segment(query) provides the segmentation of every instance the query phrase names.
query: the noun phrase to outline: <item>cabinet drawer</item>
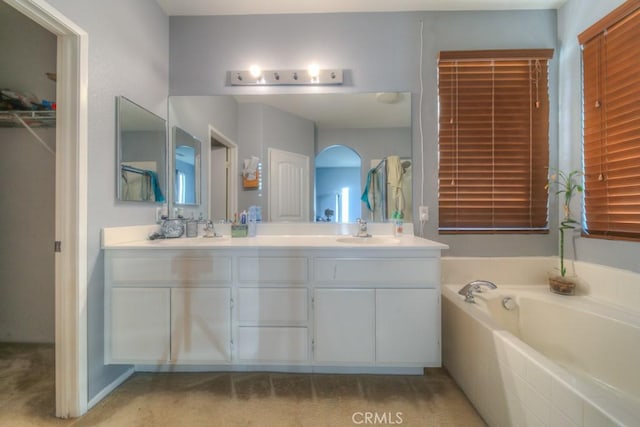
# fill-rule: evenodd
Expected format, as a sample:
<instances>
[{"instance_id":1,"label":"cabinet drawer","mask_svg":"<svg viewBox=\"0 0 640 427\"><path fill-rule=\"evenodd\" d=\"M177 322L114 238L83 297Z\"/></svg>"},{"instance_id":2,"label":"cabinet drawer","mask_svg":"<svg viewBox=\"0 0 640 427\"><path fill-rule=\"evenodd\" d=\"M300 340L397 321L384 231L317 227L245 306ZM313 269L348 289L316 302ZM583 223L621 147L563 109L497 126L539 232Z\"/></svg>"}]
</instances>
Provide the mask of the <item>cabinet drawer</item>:
<instances>
[{"instance_id":1,"label":"cabinet drawer","mask_svg":"<svg viewBox=\"0 0 640 427\"><path fill-rule=\"evenodd\" d=\"M416 284L438 287L440 272L438 258L315 258L314 263L314 277L317 282L339 282L350 283L361 282L369 285L378 283L391 284Z\"/></svg>"},{"instance_id":2,"label":"cabinet drawer","mask_svg":"<svg viewBox=\"0 0 640 427\"><path fill-rule=\"evenodd\" d=\"M223 256L200 256L196 257L188 256L178 256L166 257L157 256L153 257L141 257L113 258L107 266L110 270L112 284L142 284L147 283L151 284L168 283L230 283L232 276L231 257Z\"/></svg>"},{"instance_id":3,"label":"cabinet drawer","mask_svg":"<svg viewBox=\"0 0 640 427\"><path fill-rule=\"evenodd\" d=\"M308 280L308 261L306 257L238 257L238 276L240 282L283 283L306 283Z\"/></svg>"},{"instance_id":4,"label":"cabinet drawer","mask_svg":"<svg viewBox=\"0 0 640 427\"><path fill-rule=\"evenodd\" d=\"M300 327L238 327L237 348L238 360L243 361L274 362L298 362L308 360L308 328Z\"/></svg>"},{"instance_id":5,"label":"cabinet drawer","mask_svg":"<svg viewBox=\"0 0 640 427\"><path fill-rule=\"evenodd\" d=\"M275 325L298 325L305 326L308 318L308 293L306 288L238 288L237 307L237 312L238 320L241 324L274 326Z\"/></svg>"}]
</instances>

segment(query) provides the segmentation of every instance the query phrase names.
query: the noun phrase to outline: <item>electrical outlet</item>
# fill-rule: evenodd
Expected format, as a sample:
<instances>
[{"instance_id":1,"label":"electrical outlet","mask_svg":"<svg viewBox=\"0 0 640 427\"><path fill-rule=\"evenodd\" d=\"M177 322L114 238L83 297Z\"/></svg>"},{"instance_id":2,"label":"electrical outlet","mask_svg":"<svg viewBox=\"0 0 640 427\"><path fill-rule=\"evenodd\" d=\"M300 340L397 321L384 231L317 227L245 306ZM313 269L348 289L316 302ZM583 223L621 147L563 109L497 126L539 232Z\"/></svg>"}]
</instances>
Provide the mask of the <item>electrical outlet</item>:
<instances>
[{"instance_id":1,"label":"electrical outlet","mask_svg":"<svg viewBox=\"0 0 640 427\"><path fill-rule=\"evenodd\" d=\"M419 209L419 217L421 222L424 222L429 220L429 211L428 206L420 206Z\"/></svg>"}]
</instances>

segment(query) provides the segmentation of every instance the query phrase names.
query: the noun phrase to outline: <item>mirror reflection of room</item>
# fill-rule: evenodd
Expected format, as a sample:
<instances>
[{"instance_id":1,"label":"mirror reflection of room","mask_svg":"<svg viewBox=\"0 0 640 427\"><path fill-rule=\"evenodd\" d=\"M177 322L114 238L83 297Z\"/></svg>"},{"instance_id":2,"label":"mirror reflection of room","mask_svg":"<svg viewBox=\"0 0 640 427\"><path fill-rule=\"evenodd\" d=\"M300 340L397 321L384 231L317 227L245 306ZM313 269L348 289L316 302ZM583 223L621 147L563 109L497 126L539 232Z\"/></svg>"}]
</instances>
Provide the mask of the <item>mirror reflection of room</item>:
<instances>
[{"instance_id":1,"label":"mirror reflection of room","mask_svg":"<svg viewBox=\"0 0 640 427\"><path fill-rule=\"evenodd\" d=\"M360 216L361 158L353 149L343 145L330 146L317 154L315 161L316 190L316 222L326 222L349 223L355 222Z\"/></svg>"},{"instance_id":2,"label":"mirror reflection of room","mask_svg":"<svg viewBox=\"0 0 640 427\"><path fill-rule=\"evenodd\" d=\"M187 131L174 125L173 130L174 158L174 204L179 205L198 205L200 193L200 173L201 143Z\"/></svg>"},{"instance_id":3,"label":"mirror reflection of room","mask_svg":"<svg viewBox=\"0 0 640 427\"><path fill-rule=\"evenodd\" d=\"M406 221L412 221L412 162L410 158L402 158L393 154L379 161L372 161L372 167L367 174L365 189L361 198L369 213L369 220L377 222L385 222L395 219L400 219Z\"/></svg>"},{"instance_id":4,"label":"mirror reflection of room","mask_svg":"<svg viewBox=\"0 0 640 427\"><path fill-rule=\"evenodd\" d=\"M225 212L235 213L254 205L262 207L263 221L282 222L354 222L358 217L370 221L387 221L391 219L397 201L386 203L385 214L373 212L362 199L369 171L390 156L398 156L405 166L402 178L402 210L405 220L412 219L411 172L410 163L412 156L411 93L389 93L232 95L224 96L170 96L169 122L180 126L197 136L209 139L210 129L216 129L237 151L235 174L227 175L229 180L223 191L212 192L219 185L211 180L220 175L214 169L228 166L218 166L212 161L203 161L201 202L203 213L221 211L212 217L217 223ZM242 186L242 161L256 156L264 162L259 190ZM375 205L380 213L382 208L379 200ZM213 160L213 151L204 154ZM323 160L323 156L333 156L332 160ZM235 196L233 203L229 202L231 196Z\"/></svg>"},{"instance_id":5,"label":"mirror reflection of room","mask_svg":"<svg viewBox=\"0 0 640 427\"><path fill-rule=\"evenodd\" d=\"M162 203L166 201L166 121L124 97L120 96L116 98L117 113L118 169L117 198L121 201L131 201L153 203Z\"/></svg>"}]
</instances>

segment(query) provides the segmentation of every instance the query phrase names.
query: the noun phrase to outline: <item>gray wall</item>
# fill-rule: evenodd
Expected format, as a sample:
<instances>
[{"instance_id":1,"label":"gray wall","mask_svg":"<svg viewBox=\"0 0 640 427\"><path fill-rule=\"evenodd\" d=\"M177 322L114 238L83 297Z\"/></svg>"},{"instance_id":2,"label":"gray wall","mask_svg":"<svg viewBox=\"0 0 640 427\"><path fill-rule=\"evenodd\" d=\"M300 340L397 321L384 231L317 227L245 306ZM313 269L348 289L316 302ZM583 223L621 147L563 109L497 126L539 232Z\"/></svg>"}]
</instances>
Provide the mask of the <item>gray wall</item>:
<instances>
[{"instance_id":1,"label":"gray wall","mask_svg":"<svg viewBox=\"0 0 640 427\"><path fill-rule=\"evenodd\" d=\"M578 0L570 0L558 11L558 36L561 44L560 69L559 73L560 83L560 93L559 102L561 106L559 117L559 138L560 144L559 157L560 167L565 170L582 169L582 129L581 64L580 47L576 36L624 2L623 0L609 0L605 2L586 2ZM575 254L578 260L597 263L640 272L640 244L636 242L614 241L581 237L576 233L575 238ZM571 238L566 254L572 256ZM579 200L574 210L579 211Z\"/></svg>"},{"instance_id":2,"label":"gray wall","mask_svg":"<svg viewBox=\"0 0 640 427\"><path fill-rule=\"evenodd\" d=\"M169 73L169 19L154 0L90 2L74 0L47 0L51 5L89 34L88 113L88 304L88 398L92 398L125 370L122 366L104 366L104 278L103 256L100 247L100 230L104 227L154 223L156 206L137 203L119 203L115 201L116 171L115 96L122 95L166 119Z\"/></svg>"},{"instance_id":3,"label":"gray wall","mask_svg":"<svg viewBox=\"0 0 640 427\"><path fill-rule=\"evenodd\" d=\"M552 222L550 235L468 236L439 236L437 230L437 107L436 59L439 50L530 48L557 48L556 11L518 11L514 12L426 12L196 17L171 17L170 65L171 69L170 93L178 95L229 94L256 93L256 88L227 86L227 70L246 69L252 64L258 64L264 69L295 69L316 61L323 68L342 68L347 70L344 86L320 88L321 92L411 91L413 95L413 147L414 217L421 202L430 207L431 219L424 227L424 236L450 244L448 255L500 256L505 255L552 255L557 253L556 216ZM551 163L557 163L557 51L550 67L551 124L550 129ZM424 90L422 114L424 138L424 151L421 147L419 123L419 68L421 53L423 60L423 76ZM311 93L319 88L281 87L260 88L260 93ZM424 47L420 53L420 21L424 21ZM421 185L421 163L424 159L425 185Z\"/></svg>"},{"instance_id":4,"label":"gray wall","mask_svg":"<svg viewBox=\"0 0 640 427\"><path fill-rule=\"evenodd\" d=\"M0 128L0 206L5 207L0 224L0 341L13 342L54 342L54 255L52 249L54 233L55 173L55 156L48 152L25 128L19 127L14 129ZM56 37L4 3L0 3L0 88L29 92L41 99L55 100L56 84L45 76L45 72L56 72ZM53 149L55 149L55 128L36 129L36 133Z\"/></svg>"}]
</instances>

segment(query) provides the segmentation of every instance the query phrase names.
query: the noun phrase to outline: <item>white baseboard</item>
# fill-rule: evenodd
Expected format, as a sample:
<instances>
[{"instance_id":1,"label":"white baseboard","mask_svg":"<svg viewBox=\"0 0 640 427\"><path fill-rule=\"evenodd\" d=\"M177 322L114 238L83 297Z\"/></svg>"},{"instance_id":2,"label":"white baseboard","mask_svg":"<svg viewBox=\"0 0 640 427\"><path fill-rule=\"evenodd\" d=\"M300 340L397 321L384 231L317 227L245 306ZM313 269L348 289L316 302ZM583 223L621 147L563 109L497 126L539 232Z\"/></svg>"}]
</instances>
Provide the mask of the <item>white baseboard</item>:
<instances>
[{"instance_id":1,"label":"white baseboard","mask_svg":"<svg viewBox=\"0 0 640 427\"><path fill-rule=\"evenodd\" d=\"M132 367L127 370L106 387L102 390L88 402L88 410L98 403L130 377L135 371L135 367Z\"/></svg>"}]
</instances>

